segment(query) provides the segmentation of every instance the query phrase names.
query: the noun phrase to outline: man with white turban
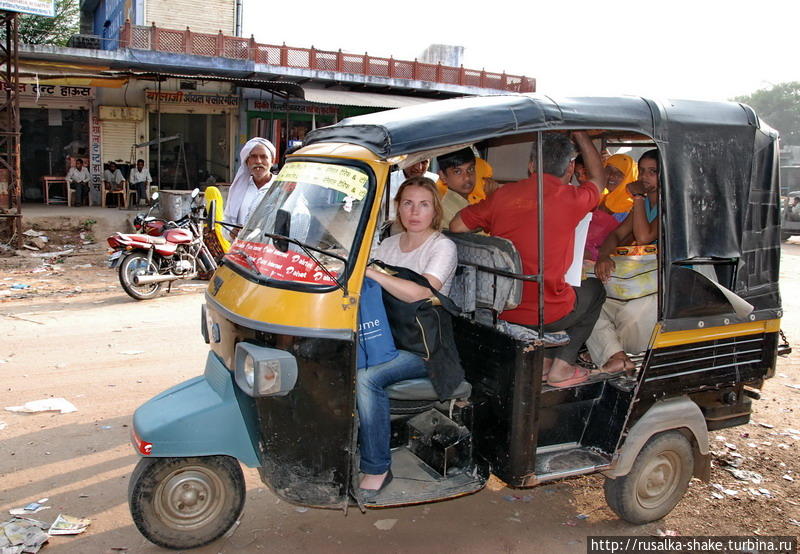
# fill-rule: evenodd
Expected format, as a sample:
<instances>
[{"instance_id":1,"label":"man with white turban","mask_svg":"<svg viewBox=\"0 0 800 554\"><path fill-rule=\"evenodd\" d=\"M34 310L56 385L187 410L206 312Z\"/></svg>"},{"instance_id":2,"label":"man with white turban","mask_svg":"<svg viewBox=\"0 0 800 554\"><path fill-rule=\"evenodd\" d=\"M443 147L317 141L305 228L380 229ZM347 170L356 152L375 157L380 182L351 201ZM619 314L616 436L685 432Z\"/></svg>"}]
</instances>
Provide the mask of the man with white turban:
<instances>
[{"instance_id":1,"label":"man with white turban","mask_svg":"<svg viewBox=\"0 0 800 554\"><path fill-rule=\"evenodd\" d=\"M269 189L268 184L272 181L273 176L270 170L274 162L276 151L275 146L268 140L260 137L256 137L249 140L242 148L240 152L240 158L241 164L231 185L224 211L224 221L231 224L243 225L247 222L252 212Z\"/></svg>"}]
</instances>

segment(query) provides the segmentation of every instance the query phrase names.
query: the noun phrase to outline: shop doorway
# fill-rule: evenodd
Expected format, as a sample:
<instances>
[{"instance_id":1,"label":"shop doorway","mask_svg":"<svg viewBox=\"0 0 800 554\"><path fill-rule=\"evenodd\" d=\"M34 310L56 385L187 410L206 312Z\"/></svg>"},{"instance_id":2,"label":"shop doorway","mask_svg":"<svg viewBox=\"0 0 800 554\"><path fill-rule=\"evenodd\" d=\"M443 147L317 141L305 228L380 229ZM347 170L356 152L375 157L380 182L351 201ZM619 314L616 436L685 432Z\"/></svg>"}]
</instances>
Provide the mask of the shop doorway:
<instances>
[{"instance_id":1,"label":"shop doorway","mask_svg":"<svg viewBox=\"0 0 800 554\"><path fill-rule=\"evenodd\" d=\"M22 192L24 202L43 202L42 176L65 176L68 169L69 157L80 157L87 161L88 157L89 129L89 114L88 110L40 108L21 108L20 112L21 134L20 143Z\"/></svg>"},{"instance_id":2,"label":"shop doorway","mask_svg":"<svg viewBox=\"0 0 800 554\"><path fill-rule=\"evenodd\" d=\"M203 185L230 181L228 116L224 114L181 114L161 113L161 137L177 137L170 140L165 140L160 144L161 170L158 176L159 144L150 144L150 169L154 179L161 188L191 189ZM158 138L158 113L149 113L150 139Z\"/></svg>"}]
</instances>

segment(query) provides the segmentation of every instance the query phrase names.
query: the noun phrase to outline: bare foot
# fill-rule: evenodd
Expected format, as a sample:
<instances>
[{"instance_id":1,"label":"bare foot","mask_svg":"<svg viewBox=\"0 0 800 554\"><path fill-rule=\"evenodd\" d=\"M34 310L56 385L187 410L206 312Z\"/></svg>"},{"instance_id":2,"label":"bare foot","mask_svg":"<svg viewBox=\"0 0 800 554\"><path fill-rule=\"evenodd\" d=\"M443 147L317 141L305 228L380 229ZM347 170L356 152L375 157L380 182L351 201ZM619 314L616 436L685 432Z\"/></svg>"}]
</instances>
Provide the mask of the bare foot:
<instances>
[{"instance_id":1,"label":"bare foot","mask_svg":"<svg viewBox=\"0 0 800 554\"><path fill-rule=\"evenodd\" d=\"M359 488L370 490L378 490L383 483L388 473L388 471L381 474L363 474L363 477L360 483Z\"/></svg>"},{"instance_id":2,"label":"bare foot","mask_svg":"<svg viewBox=\"0 0 800 554\"><path fill-rule=\"evenodd\" d=\"M603 367L603 372L611 374L632 370L635 366L625 352L619 351L610 357Z\"/></svg>"}]
</instances>

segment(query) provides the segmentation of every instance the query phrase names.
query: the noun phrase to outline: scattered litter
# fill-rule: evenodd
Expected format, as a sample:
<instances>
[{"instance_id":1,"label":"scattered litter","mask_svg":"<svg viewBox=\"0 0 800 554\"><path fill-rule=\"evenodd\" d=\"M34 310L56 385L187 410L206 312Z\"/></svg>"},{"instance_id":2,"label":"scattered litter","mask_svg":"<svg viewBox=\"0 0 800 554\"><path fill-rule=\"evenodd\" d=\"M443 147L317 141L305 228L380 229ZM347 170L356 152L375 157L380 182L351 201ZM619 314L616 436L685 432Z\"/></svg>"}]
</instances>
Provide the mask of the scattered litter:
<instances>
[{"instance_id":1,"label":"scattered litter","mask_svg":"<svg viewBox=\"0 0 800 554\"><path fill-rule=\"evenodd\" d=\"M374 522L374 526L379 530L386 531L390 530L394 527L398 520L396 519L385 519Z\"/></svg>"},{"instance_id":2,"label":"scattered litter","mask_svg":"<svg viewBox=\"0 0 800 554\"><path fill-rule=\"evenodd\" d=\"M67 515L59 514L59 515L50 527L49 532L50 535L68 535L79 534L85 531L86 529L91 523L91 519L83 519Z\"/></svg>"},{"instance_id":3,"label":"scattered litter","mask_svg":"<svg viewBox=\"0 0 800 554\"><path fill-rule=\"evenodd\" d=\"M790 475L786 474L785 473L782 477L783 479L788 481L793 482L794 480Z\"/></svg>"},{"instance_id":4,"label":"scattered litter","mask_svg":"<svg viewBox=\"0 0 800 554\"><path fill-rule=\"evenodd\" d=\"M743 481L747 481L751 482L755 484L760 484L764 478L760 474L752 471L737 469L725 468L728 472L732 474L736 479Z\"/></svg>"},{"instance_id":5,"label":"scattered litter","mask_svg":"<svg viewBox=\"0 0 800 554\"><path fill-rule=\"evenodd\" d=\"M22 248L34 251L39 251L40 249L34 246L28 244L24 244L23 243Z\"/></svg>"},{"instance_id":6,"label":"scattered litter","mask_svg":"<svg viewBox=\"0 0 800 554\"><path fill-rule=\"evenodd\" d=\"M583 520L587 520L589 517L589 515L587 514L580 514L576 516L576 519Z\"/></svg>"},{"instance_id":7,"label":"scattered litter","mask_svg":"<svg viewBox=\"0 0 800 554\"><path fill-rule=\"evenodd\" d=\"M31 503L22 508L15 508L8 511L12 515L27 515L36 513L43 510L50 509L50 506L46 506L43 504L49 500L48 498L43 498L39 500Z\"/></svg>"},{"instance_id":8,"label":"scattered litter","mask_svg":"<svg viewBox=\"0 0 800 554\"><path fill-rule=\"evenodd\" d=\"M2 359L0 359L0 364L3 364L8 363L8 360Z\"/></svg>"},{"instance_id":9,"label":"scattered litter","mask_svg":"<svg viewBox=\"0 0 800 554\"><path fill-rule=\"evenodd\" d=\"M531 495L517 496L519 495L507 495L502 498L509 502L515 502L520 501L528 503L533 500L533 496Z\"/></svg>"},{"instance_id":10,"label":"scattered litter","mask_svg":"<svg viewBox=\"0 0 800 554\"><path fill-rule=\"evenodd\" d=\"M109 425L105 425L100 427L102 428L100 429L106 430L110 429L113 427Z\"/></svg>"},{"instance_id":11,"label":"scattered litter","mask_svg":"<svg viewBox=\"0 0 800 554\"><path fill-rule=\"evenodd\" d=\"M790 388L795 389L796 389L800 390L800 384L786 384L784 385Z\"/></svg>"},{"instance_id":12,"label":"scattered litter","mask_svg":"<svg viewBox=\"0 0 800 554\"><path fill-rule=\"evenodd\" d=\"M22 234L29 237L37 237L44 236L44 233L33 229L25 230Z\"/></svg>"},{"instance_id":13,"label":"scattered litter","mask_svg":"<svg viewBox=\"0 0 800 554\"><path fill-rule=\"evenodd\" d=\"M51 411L58 411L62 414L76 412L77 408L67 400L63 398L49 398L40 400L28 402L20 406L5 407L7 411L22 413L35 413Z\"/></svg>"},{"instance_id":14,"label":"scattered litter","mask_svg":"<svg viewBox=\"0 0 800 554\"><path fill-rule=\"evenodd\" d=\"M146 351L138 350L130 350L126 351L121 351L120 354L127 355L137 355L142 354Z\"/></svg>"},{"instance_id":15,"label":"scattered litter","mask_svg":"<svg viewBox=\"0 0 800 554\"><path fill-rule=\"evenodd\" d=\"M760 494L765 495L763 496L771 497L771 492L767 489L763 488L759 488L758 490Z\"/></svg>"},{"instance_id":16,"label":"scattered litter","mask_svg":"<svg viewBox=\"0 0 800 554\"><path fill-rule=\"evenodd\" d=\"M787 428L786 431L788 433L791 435L800 435L800 430L795 429L791 428Z\"/></svg>"},{"instance_id":17,"label":"scattered litter","mask_svg":"<svg viewBox=\"0 0 800 554\"><path fill-rule=\"evenodd\" d=\"M747 443L747 446L751 448L756 448L757 446L757 444L755 443L749 442L751 443Z\"/></svg>"},{"instance_id":18,"label":"scattered litter","mask_svg":"<svg viewBox=\"0 0 800 554\"><path fill-rule=\"evenodd\" d=\"M657 536L680 536L680 532L673 530L664 530L658 529L656 532Z\"/></svg>"},{"instance_id":19,"label":"scattered litter","mask_svg":"<svg viewBox=\"0 0 800 554\"><path fill-rule=\"evenodd\" d=\"M64 250L46 253L34 253L30 256L41 258L55 258L60 256L64 256L72 253L75 249L68 249Z\"/></svg>"},{"instance_id":20,"label":"scattered litter","mask_svg":"<svg viewBox=\"0 0 800 554\"><path fill-rule=\"evenodd\" d=\"M774 425L766 423L763 423L759 422L758 425L762 427L770 429L774 428ZM799 388L800 388L800 386L796 387Z\"/></svg>"},{"instance_id":21,"label":"scattered litter","mask_svg":"<svg viewBox=\"0 0 800 554\"><path fill-rule=\"evenodd\" d=\"M49 535L43 530L48 527L45 523L35 520L27 518L14 518L9 521L0 523L0 547L2 547L2 552L14 553L15 554L23 552L28 553L35 553L39 551L43 544L49 540Z\"/></svg>"},{"instance_id":22,"label":"scattered litter","mask_svg":"<svg viewBox=\"0 0 800 554\"><path fill-rule=\"evenodd\" d=\"M562 525L564 525L572 527L576 527L577 525L578 524L574 521L567 521L562 523Z\"/></svg>"},{"instance_id":23,"label":"scattered litter","mask_svg":"<svg viewBox=\"0 0 800 554\"><path fill-rule=\"evenodd\" d=\"M724 446L729 449L734 451L737 450L737 446L735 444L731 443L724 443Z\"/></svg>"},{"instance_id":24,"label":"scattered litter","mask_svg":"<svg viewBox=\"0 0 800 554\"><path fill-rule=\"evenodd\" d=\"M304 513L308 512L308 508L306 507L299 507L295 508L295 511L299 513Z\"/></svg>"},{"instance_id":25,"label":"scattered litter","mask_svg":"<svg viewBox=\"0 0 800 554\"><path fill-rule=\"evenodd\" d=\"M739 492L738 490L728 489L727 489L721 485L717 484L712 484L711 486L726 495L731 496L736 496Z\"/></svg>"},{"instance_id":26,"label":"scattered litter","mask_svg":"<svg viewBox=\"0 0 800 554\"><path fill-rule=\"evenodd\" d=\"M7 423L0 421L0 430L4 430L7 426Z\"/></svg>"},{"instance_id":27,"label":"scattered litter","mask_svg":"<svg viewBox=\"0 0 800 554\"><path fill-rule=\"evenodd\" d=\"M800 526L800 521L793 519L789 519L788 522L790 525L799 526Z\"/></svg>"},{"instance_id":28,"label":"scattered litter","mask_svg":"<svg viewBox=\"0 0 800 554\"><path fill-rule=\"evenodd\" d=\"M10 288L16 290L22 290L30 288L30 285L26 284L17 283L13 284L12 284Z\"/></svg>"},{"instance_id":29,"label":"scattered litter","mask_svg":"<svg viewBox=\"0 0 800 554\"><path fill-rule=\"evenodd\" d=\"M89 268L93 267L92 264L88 263L84 264L79 264L74 266L74 268Z\"/></svg>"},{"instance_id":30,"label":"scattered litter","mask_svg":"<svg viewBox=\"0 0 800 554\"><path fill-rule=\"evenodd\" d=\"M790 445L784 443L780 443L776 445L778 446L776 447L787 450L790 449Z\"/></svg>"},{"instance_id":31,"label":"scattered litter","mask_svg":"<svg viewBox=\"0 0 800 554\"><path fill-rule=\"evenodd\" d=\"M104 300L97 300L99 301L94 301L91 303L96 304L101 304L105 302Z\"/></svg>"},{"instance_id":32,"label":"scattered litter","mask_svg":"<svg viewBox=\"0 0 800 554\"><path fill-rule=\"evenodd\" d=\"M717 492L712 492L711 494L713 498L720 499L724 499L724 495Z\"/></svg>"}]
</instances>

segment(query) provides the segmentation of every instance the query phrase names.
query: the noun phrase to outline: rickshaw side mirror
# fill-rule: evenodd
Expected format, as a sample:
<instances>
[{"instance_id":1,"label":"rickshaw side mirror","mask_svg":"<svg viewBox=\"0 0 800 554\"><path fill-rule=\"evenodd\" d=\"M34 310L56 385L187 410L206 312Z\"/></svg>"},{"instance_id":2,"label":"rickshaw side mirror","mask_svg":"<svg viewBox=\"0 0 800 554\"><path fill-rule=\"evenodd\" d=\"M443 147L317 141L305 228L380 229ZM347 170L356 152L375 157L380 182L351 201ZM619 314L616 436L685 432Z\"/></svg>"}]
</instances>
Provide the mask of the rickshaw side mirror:
<instances>
[{"instance_id":1,"label":"rickshaw side mirror","mask_svg":"<svg viewBox=\"0 0 800 554\"><path fill-rule=\"evenodd\" d=\"M215 225L216 204L216 200L210 200L206 213L206 219L205 224L208 229L213 229Z\"/></svg>"},{"instance_id":2,"label":"rickshaw side mirror","mask_svg":"<svg viewBox=\"0 0 800 554\"><path fill-rule=\"evenodd\" d=\"M279 209L276 214L274 233L288 237L290 236L291 222L291 215L287 210ZM279 239L274 241L275 247L282 252L287 252L289 247L288 241Z\"/></svg>"},{"instance_id":3,"label":"rickshaw side mirror","mask_svg":"<svg viewBox=\"0 0 800 554\"><path fill-rule=\"evenodd\" d=\"M191 198L194 199L198 196L200 191L199 188L196 188L192 190L191 194Z\"/></svg>"},{"instance_id":4,"label":"rickshaw side mirror","mask_svg":"<svg viewBox=\"0 0 800 554\"><path fill-rule=\"evenodd\" d=\"M156 201L159 197L159 193L160 192L156 191L152 193L151 198L152 201Z\"/></svg>"}]
</instances>

